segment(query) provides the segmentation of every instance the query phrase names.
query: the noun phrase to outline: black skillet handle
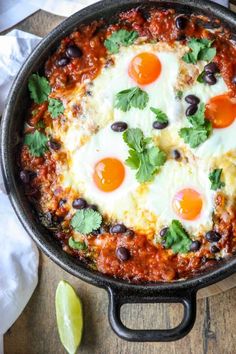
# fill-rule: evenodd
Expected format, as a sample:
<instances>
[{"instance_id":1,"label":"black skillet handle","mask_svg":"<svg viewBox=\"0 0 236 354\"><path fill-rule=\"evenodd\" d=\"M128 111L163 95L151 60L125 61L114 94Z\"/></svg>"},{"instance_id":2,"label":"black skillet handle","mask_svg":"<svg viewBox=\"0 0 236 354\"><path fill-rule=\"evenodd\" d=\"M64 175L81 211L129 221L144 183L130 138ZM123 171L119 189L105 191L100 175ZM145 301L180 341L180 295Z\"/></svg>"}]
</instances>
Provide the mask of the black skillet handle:
<instances>
[{"instance_id":1,"label":"black skillet handle","mask_svg":"<svg viewBox=\"0 0 236 354\"><path fill-rule=\"evenodd\" d=\"M117 335L123 339L136 342L166 342L178 340L187 335L194 325L196 316L196 291L183 292L178 294L160 295L161 296L156 295L140 296L134 293L126 293L128 294L121 293L110 288L108 289L109 295L109 321L112 328ZM139 330L127 328L122 322L120 316L121 305L129 303L182 303L184 307L184 313L182 321L177 327L169 329Z\"/></svg>"},{"instance_id":2,"label":"black skillet handle","mask_svg":"<svg viewBox=\"0 0 236 354\"><path fill-rule=\"evenodd\" d=\"M229 6L229 0L210 0L221 5L228 8Z\"/></svg>"}]
</instances>

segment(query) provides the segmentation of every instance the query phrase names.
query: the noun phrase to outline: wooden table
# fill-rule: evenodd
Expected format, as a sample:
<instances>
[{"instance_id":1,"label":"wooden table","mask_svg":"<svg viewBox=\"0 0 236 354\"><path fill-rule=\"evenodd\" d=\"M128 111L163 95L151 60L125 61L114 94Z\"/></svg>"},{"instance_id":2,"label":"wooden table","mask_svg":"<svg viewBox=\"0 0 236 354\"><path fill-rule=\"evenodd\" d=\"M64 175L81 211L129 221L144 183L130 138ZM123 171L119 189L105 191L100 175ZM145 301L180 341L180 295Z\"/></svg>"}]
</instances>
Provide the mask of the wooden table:
<instances>
[{"instance_id":1,"label":"wooden table","mask_svg":"<svg viewBox=\"0 0 236 354\"><path fill-rule=\"evenodd\" d=\"M194 327L190 334L183 339L173 343L130 343L122 340L115 335L109 325L107 316L108 298L105 291L85 283L63 271L44 255L40 254L39 283L30 301L22 314L4 337L5 354L60 354L65 353L58 336L56 325L54 301L55 292L58 282L62 279L69 281L78 291L84 305L84 334L79 353L84 354L236 354L236 336L234 332L236 328L236 288L212 297L198 300L197 313L197 319ZM161 328L172 327L178 324L182 315L182 305L167 304L143 305L126 305L122 311L122 318L125 324L134 328ZM42 36L48 32L60 22L62 18L40 11L16 26L20 29ZM236 277L228 282L233 282ZM212 289L207 291L211 293Z\"/></svg>"}]
</instances>

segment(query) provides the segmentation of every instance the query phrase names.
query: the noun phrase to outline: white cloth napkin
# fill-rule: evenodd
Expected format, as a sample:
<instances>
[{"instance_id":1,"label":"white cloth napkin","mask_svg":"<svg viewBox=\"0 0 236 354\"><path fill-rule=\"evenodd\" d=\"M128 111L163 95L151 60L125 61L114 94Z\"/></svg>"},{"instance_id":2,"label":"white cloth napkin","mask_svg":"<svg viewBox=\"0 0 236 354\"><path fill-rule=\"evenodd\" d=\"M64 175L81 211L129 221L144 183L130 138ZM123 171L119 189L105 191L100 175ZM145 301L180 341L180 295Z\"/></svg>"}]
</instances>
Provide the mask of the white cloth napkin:
<instances>
[{"instance_id":1,"label":"white cloth napkin","mask_svg":"<svg viewBox=\"0 0 236 354\"><path fill-rule=\"evenodd\" d=\"M0 354L3 354L3 335L15 321L21 313L29 300L38 282L38 250L25 231L16 217L14 212L6 195L0 191L0 225L2 245L0 248ZM35 46L40 41L39 37L20 31L15 30L4 36L0 36L0 116L2 113L3 109L9 89L14 79L22 64ZM2 189L2 180L0 174L0 189Z\"/></svg>"},{"instance_id":2,"label":"white cloth napkin","mask_svg":"<svg viewBox=\"0 0 236 354\"><path fill-rule=\"evenodd\" d=\"M97 1L95 0L62 0L58 1L52 0L11 0L3 1L5 0L0 0L0 19L1 17L0 26L0 31L2 31L13 26L28 16L40 9L53 13L57 15L66 17L71 15L77 11Z\"/></svg>"}]
</instances>

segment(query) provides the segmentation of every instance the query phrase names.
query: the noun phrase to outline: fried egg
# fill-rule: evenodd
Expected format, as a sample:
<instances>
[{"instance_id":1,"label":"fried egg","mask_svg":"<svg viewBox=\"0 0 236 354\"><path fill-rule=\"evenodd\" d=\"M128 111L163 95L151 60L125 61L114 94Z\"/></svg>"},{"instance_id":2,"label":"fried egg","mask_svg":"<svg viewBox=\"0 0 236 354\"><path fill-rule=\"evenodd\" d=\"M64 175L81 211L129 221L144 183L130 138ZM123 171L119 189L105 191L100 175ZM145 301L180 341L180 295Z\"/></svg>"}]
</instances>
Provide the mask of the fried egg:
<instances>
[{"instance_id":1,"label":"fried egg","mask_svg":"<svg viewBox=\"0 0 236 354\"><path fill-rule=\"evenodd\" d=\"M88 202L98 205L101 212L107 214L112 218L122 217L124 213L129 207L129 197L137 187L138 183L135 177L135 172L125 165L125 161L128 156L128 147L124 142L121 134L114 133L109 125L92 136L88 142L78 149L75 142L75 149L71 151L71 157L69 163L69 170L67 176L65 174L63 183L65 187L71 186L85 197Z\"/></svg>"},{"instance_id":2,"label":"fried egg","mask_svg":"<svg viewBox=\"0 0 236 354\"><path fill-rule=\"evenodd\" d=\"M179 219L185 227L187 231L194 234L211 229L212 223L212 215L214 208L214 198L215 194L211 189L207 171L196 163L192 164L183 162L178 162L174 160L170 160L162 167L162 171L156 176L154 181L150 184L150 188L146 200L146 208L158 215L157 230L170 224L173 219Z\"/></svg>"}]
</instances>

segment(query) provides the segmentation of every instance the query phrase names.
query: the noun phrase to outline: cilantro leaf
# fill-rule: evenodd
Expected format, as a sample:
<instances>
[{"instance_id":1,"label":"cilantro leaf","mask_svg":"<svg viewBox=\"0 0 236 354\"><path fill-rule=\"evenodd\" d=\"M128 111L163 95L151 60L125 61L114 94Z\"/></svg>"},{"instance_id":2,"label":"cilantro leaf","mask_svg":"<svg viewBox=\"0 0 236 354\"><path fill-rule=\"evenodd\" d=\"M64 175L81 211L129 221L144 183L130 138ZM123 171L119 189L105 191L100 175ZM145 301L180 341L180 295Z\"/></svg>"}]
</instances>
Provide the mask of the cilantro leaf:
<instances>
[{"instance_id":1,"label":"cilantro leaf","mask_svg":"<svg viewBox=\"0 0 236 354\"><path fill-rule=\"evenodd\" d=\"M37 130L33 133L30 133L25 135L24 142L29 148L31 154L34 156L38 157L43 156L44 153L48 150L48 146L47 145L48 139L46 135Z\"/></svg>"},{"instance_id":2,"label":"cilantro leaf","mask_svg":"<svg viewBox=\"0 0 236 354\"><path fill-rule=\"evenodd\" d=\"M157 147L155 145L147 150L148 157L150 162L153 166L158 167L163 166L166 161L166 154Z\"/></svg>"},{"instance_id":3,"label":"cilantro leaf","mask_svg":"<svg viewBox=\"0 0 236 354\"><path fill-rule=\"evenodd\" d=\"M157 116L155 117L158 122L163 123L168 123L168 118L166 114L166 112L165 114L162 110L152 107L150 107L150 110Z\"/></svg>"},{"instance_id":4,"label":"cilantro leaf","mask_svg":"<svg viewBox=\"0 0 236 354\"><path fill-rule=\"evenodd\" d=\"M83 210L78 210L73 217L71 221L71 225L76 231L86 235L99 228L102 222L102 217L100 213L91 209L81 209Z\"/></svg>"},{"instance_id":5,"label":"cilantro leaf","mask_svg":"<svg viewBox=\"0 0 236 354\"><path fill-rule=\"evenodd\" d=\"M179 100L181 100L183 96L183 91L179 90L176 92L176 98Z\"/></svg>"},{"instance_id":6,"label":"cilantro leaf","mask_svg":"<svg viewBox=\"0 0 236 354\"><path fill-rule=\"evenodd\" d=\"M37 74L32 74L29 79L28 83L28 87L30 94L31 99L35 102L35 103L40 104L46 101L51 90L48 80L44 77Z\"/></svg>"},{"instance_id":7,"label":"cilantro leaf","mask_svg":"<svg viewBox=\"0 0 236 354\"><path fill-rule=\"evenodd\" d=\"M52 117L53 118L57 118L59 115L64 113L64 108L63 104L60 100L52 98L49 98L49 101L48 110Z\"/></svg>"},{"instance_id":8,"label":"cilantro leaf","mask_svg":"<svg viewBox=\"0 0 236 354\"><path fill-rule=\"evenodd\" d=\"M104 44L107 49L110 53L115 54L119 52L119 49L122 45L127 47L128 46L134 43L134 42L138 37L139 36L137 31L128 31L123 29L112 33L112 35L107 38L104 42Z\"/></svg>"},{"instance_id":9,"label":"cilantro leaf","mask_svg":"<svg viewBox=\"0 0 236 354\"><path fill-rule=\"evenodd\" d=\"M214 169L209 175L209 179L211 183L211 190L216 190L221 188L225 186L225 183L221 181L221 177L223 169Z\"/></svg>"},{"instance_id":10,"label":"cilantro leaf","mask_svg":"<svg viewBox=\"0 0 236 354\"><path fill-rule=\"evenodd\" d=\"M128 89L124 90L117 93L115 99L115 107L125 112L129 111L132 107L136 108L141 109L141 110L145 108L149 100L149 97L147 93L138 87Z\"/></svg>"},{"instance_id":11,"label":"cilantro leaf","mask_svg":"<svg viewBox=\"0 0 236 354\"><path fill-rule=\"evenodd\" d=\"M205 107L204 103L201 103L199 106L198 110L195 114L188 117L189 122L195 127L196 127L200 125L204 125L205 121Z\"/></svg>"},{"instance_id":12,"label":"cilantro leaf","mask_svg":"<svg viewBox=\"0 0 236 354\"><path fill-rule=\"evenodd\" d=\"M193 38L188 41L188 46L191 50L182 57L182 60L188 63L196 64L198 60L200 60L211 61L214 57L216 54L216 48L212 47L211 47L214 41L213 41L206 39L199 39Z\"/></svg>"},{"instance_id":13,"label":"cilantro leaf","mask_svg":"<svg viewBox=\"0 0 236 354\"><path fill-rule=\"evenodd\" d=\"M123 134L123 139L130 148L137 151L138 152L142 152L144 148L144 136L142 131L138 128L130 128L132 129L127 129Z\"/></svg>"},{"instance_id":14,"label":"cilantro leaf","mask_svg":"<svg viewBox=\"0 0 236 354\"><path fill-rule=\"evenodd\" d=\"M188 117L189 122L192 124L192 127L188 127L180 129L179 134L180 137L183 138L185 143L190 145L191 148L195 148L199 146L199 145L207 140L210 135L212 131L212 127L211 122L206 119L205 118L205 106L204 104L200 104L199 108L196 114L193 115Z\"/></svg>"},{"instance_id":15,"label":"cilantro leaf","mask_svg":"<svg viewBox=\"0 0 236 354\"><path fill-rule=\"evenodd\" d=\"M78 250L84 251L88 249L88 248L85 242L83 241L76 241L72 238L74 237L70 237L68 241L68 245L72 248Z\"/></svg>"},{"instance_id":16,"label":"cilantro leaf","mask_svg":"<svg viewBox=\"0 0 236 354\"><path fill-rule=\"evenodd\" d=\"M184 139L184 142L190 145L191 148L195 148L197 147L208 139L209 136L211 131L211 126L209 121L206 125L201 125L196 127L184 128L180 129L179 136Z\"/></svg>"},{"instance_id":17,"label":"cilantro leaf","mask_svg":"<svg viewBox=\"0 0 236 354\"><path fill-rule=\"evenodd\" d=\"M200 83L204 83L203 76L204 78L205 73L204 69L199 75L197 79L198 82Z\"/></svg>"},{"instance_id":18,"label":"cilantro leaf","mask_svg":"<svg viewBox=\"0 0 236 354\"><path fill-rule=\"evenodd\" d=\"M167 248L171 248L174 253L187 253L189 250L192 241L191 240L188 234L181 224L178 220L172 220L171 224L168 229L164 236L165 242L165 247Z\"/></svg>"},{"instance_id":19,"label":"cilantro leaf","mask_svg":"<svg viewBox=\"0 0 236 354\"><path fill-rule=\"evenodd\" d=\"M155 146L149 146L152 140L153 139L148 138L144 138L143 132L138 128L131 128L126 130L123 134L123 138L126 143L130 148L129 152L129 156L125 162L131 168L137 170L136 178L140 183L147 182L152 180L159 167L160 167L165 163L166 159L166 154L157 147Z\"/></svg>"}]
</instances>

